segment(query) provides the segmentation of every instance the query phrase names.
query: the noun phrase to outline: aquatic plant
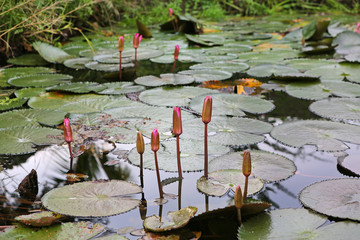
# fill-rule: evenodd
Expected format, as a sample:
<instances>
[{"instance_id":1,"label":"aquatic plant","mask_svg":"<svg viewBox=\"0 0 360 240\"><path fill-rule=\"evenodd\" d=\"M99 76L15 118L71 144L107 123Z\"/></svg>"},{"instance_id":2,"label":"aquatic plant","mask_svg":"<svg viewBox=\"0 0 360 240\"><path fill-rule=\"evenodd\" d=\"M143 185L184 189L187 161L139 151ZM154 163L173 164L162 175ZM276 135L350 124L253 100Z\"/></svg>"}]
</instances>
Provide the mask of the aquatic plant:
<instances>
[{"instance_id":1,"label":"aquatic plant","mask_svg":"<svg viewBox=\"0 0 360 240\"><path fill-rule=\"evenodd\" d=\"M177 164L178 168L179 178L182 178L182 174L180 156L180 150L179 137L182 133L182 126L181 113L181 109L178 107L174 107L173 112L173 125L172 134L176 136L177 148Z\"/></svg>"},{"instance_id":2,"label":"aquatic plant","mask_svg":"<svg viewBox=\"0 0 360 240\"><path fill-rule=\"evenodd\" d=\"M208 149L207 130L207 124L211 121L212 109L212 99L210 96L206 96L205 100L204 101L202 115L202 120L205 125L204 132L204 177L207 178L208 176Z\"/></svg>"},{"instance_id":3,"label":"aquatic plant","mask_svg":"<svg viewBox=\"0 0 360 240\"><path fill-rule=\"evenodd\" d=\"M122 79L122 52L124 49L124 40L123 36L120 36L118 42L119 59L119 78L121 82Z\"/></svg>"},{"instance_id":4,"label":"aquatic plant","mask_svg":"<svg viewBox=\"0 0 360 240\"><path fill-rule=\"evenodd\" d=\"M137 152L139 153L140 157L140 171L141 187L145 187L143 185L143 154L145 150L145 146L143 137L141 131L138 131L137 133L137 137L136 144Z\"/></svg>"},{"instance_id":5,"label":"aquatic plant","mask_svg":"<svg viewBox=\"0 0 360 240\"><path fill-rule=\"evenodd\" d=\"M134 35L133 42L133 46L135 50L135 58L134 62L135 66L134 67L136 73L137 59L137 48L138 48L140 43L142 39L142 35L139 35L139 33L135 33Z\"/></svg>"},{"instance_id":6,"label":"aquatic plant","mask_svg":"<svg viewBox=\"0 0 360 240\"><path fill-rule=\"evenodd\" d=\"M237 216L239 224L240 226L242 221L241 216L241 209L244 203L241 189L239 185L236 188L235 192L234 199L235 206L237 210Z\"/></svg>"},{"instance_id":7,"label":"aquatic plant","mask_svg":"<svg viewBox=\"0 0 360 240\"><path fill-rule=\"evenodd\" d=\"M175 46L174 57L174 61L173 68L172 72L174 73L175 71L176 61L177 63L179 52L179 45L177 45Z\"/></svg>"},{"instance_id":8,"label":"aquatic plant","mask_svg":"<svg viewBox=\"0 0 360 240\"><path fill-rule=\"evenodd\" d=\"M71 142L73 142L72 130L70 124L70 122L68 118L65 118L64 121L64 138L65 140L68 144L70 156L70 171L72 170L73 156L72 150L71 147Z\"/></svg>"},{"instance_id":9,"label":"aquatic plant","mask_svg":"<svg viewBox=\"0 0 360 240\"><path fill-rule=\"evenodd\" d=\"M243 155L243 163L242 168L243 174L245 177L244 195L243 198L245 199L247 197L248 183L248 179L251 173L251 156L249 151L245 151Z\"/></svg>"},{"instance_id":10,"label":"aquatic plant","mask_svg":"<svg viewBox=\"0 0 360 240\"><path fill-rule=\"evenodd\" d=\"M154 129L151 134L151 149L154 153L155 162L158 185L159 190L160 198L163 198L163 192L161 184L159 169L158 164L157 158L157 154L156 154L159 149L160 145L160 143L159 134L157 129Z\"/></svg>"}]
</instances>

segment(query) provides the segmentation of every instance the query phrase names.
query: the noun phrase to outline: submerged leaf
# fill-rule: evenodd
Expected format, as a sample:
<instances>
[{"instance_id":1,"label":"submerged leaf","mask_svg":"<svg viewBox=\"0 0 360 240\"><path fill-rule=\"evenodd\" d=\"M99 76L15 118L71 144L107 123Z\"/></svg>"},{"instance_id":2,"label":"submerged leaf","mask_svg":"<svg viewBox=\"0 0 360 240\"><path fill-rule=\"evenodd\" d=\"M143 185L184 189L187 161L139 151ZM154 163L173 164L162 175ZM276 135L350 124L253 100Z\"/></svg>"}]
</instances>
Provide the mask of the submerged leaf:
<instances>
[{"instance_id":1,"label":"submerged leaf","mask_svg":"<svg viewBox=\"0 0 360 240\"><path fill-rule=\"evenodd\" d=\"M64 216L48 211L44 211L40 212L27 215L21 215L16 217L15 220L23 223L27 225L38 227L43 227L50 226L58 222L62 218L64 218Z\"/></svg>"}]
</instances>

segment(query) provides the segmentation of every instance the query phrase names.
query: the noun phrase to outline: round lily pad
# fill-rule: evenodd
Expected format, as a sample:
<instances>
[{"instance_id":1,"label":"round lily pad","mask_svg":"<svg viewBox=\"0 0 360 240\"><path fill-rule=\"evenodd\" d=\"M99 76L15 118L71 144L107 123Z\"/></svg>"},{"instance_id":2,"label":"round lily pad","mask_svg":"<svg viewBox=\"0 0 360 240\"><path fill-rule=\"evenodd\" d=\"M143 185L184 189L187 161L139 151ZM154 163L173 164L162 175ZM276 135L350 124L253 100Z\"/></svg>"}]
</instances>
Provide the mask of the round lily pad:
<instances>
[{"instance_id":1,"label":"round lily pad","mask_svg":"<svg viewBox=\"0 0 360 240\"><path fill-rule=\"evenodd\" d=\"M162 74L161 73L160 78L152 75L140 77L134 80L136 84L152 87L167 85L185 85L194 82L194 78L195 77L178 74Z\"/></svg>"},{"instance_id":2,"label":"round lily pad","mask_svg":"<svg viewBox=\"0 0 360 240\"><path fill-rule=\"evenodd\" d=\"M354 177L360 177L360 164L359 157L356 155L347 155L346 153L346 155L342 157L338 157L337 161L338 165L337 167L338 167L339 172L340 172L345 175Z\"/></svg>"},{"instance_id":3,"label":"round lily pad","mask_svg":"<svg viewBox=\"0 0 360 240\"><path fill-rule=\"evenodd\" d=\"M360 98L329 98L331 99L326 99L312 103L309 107L309 110L318 115L325 118L335 119L350 120L360 120Z\"/></svg>"},{"instance_id":4,"label":"round lily pad","mask_svg":"<svg viewBox=\"0 0 360 240\"><path fill-rule=\"evenodd\" d=\"M94 82L72 82L74 83L60 84L60 85L48 88L47 87L47 91L59 91L63 92L80 93L85 93L96 92L104 90L106 87L98 83Z\"/></svg>"},{"instance_id":5,"label":"round lily pad","mask_svg":"<svg viewBox=\"0 0 360 240\"><path fill-rule=\"evenodd\" d=\"M297 52L293 50L292 51L286 50L278 50L274 51L253 52L252 52L237 54L238 56L239 61L246 61L256 63L270 63L277 64L285 59L289 58L293 58L298 56L298 52Z\"/></svg>"},{"instance_id":6,"label":"round lily pad","mask_svg":"<svg viewBox=\"0 0 360 240\"><path fill-rule=\"evenodd\" d=\"M303 205L317 212L330 216L338 218L349 219L353 220L358 221L360 220L360 214L359 204L360 200L359 196L360 188L360 179L355 179L346 178L342 179L336 179L326 180L321 182L317 182L311 185L304 188L301 192L299 198Z\"/></svg>"},{"instance_id":7,"label":"round lily pad","mask_svg":"<svg viewBox=\"0 0 360 240\"><path fill-rule=\"evenodd\" d=\"M294 68L283 65L269 64L261 64L250 68L247 72L248 75L255 77L271 77L275 75L285 74L289 74L298 73L298 70Z\"/></svg>"},{"instance_id":8,"label":"round lily pad","mask_svg":"<svg viewBox=\"0 0 360 240\"><path fill-rule=\"evenodd\" d=\"M52 73L56 71L53 69L42 67L15 67L13 68L9 68L1 69L0 72L0 86L2 87L4 87L11 86L7 83L9 79L14 77L30 75L46 73Z\"/></svg>"},{"instance_id":9,"label":"round lily pad","mask_svg":"<svg viewBox=\"0 0 360 240\"><path fill-rule=\"evenodd\" d=\"M120 65L118 64L105 64L97 62L88 62L90 63L86 63L85 66L86 68L97 71L112 72L119 72L119 69ZM130 68L134 67L134 64L132 63L125 63L127 64L122 64L122 69L125 68Z\"/></svg>"},{"instance_id":10,"label":"round lily pad","mask_svg":"<svg viewBox=\"0 0 360 240\"><path fill-rule=\"evenodd\" d=\"M203 147L204 143L203 141L188 140L184 139L180 139L180 150L181 166L183 171L198 171L203 170L204 166L204 151ZM177 166L176 151L177 153L176 145L176 141L165 141L161 143L160 149L157 153L158 157L158 164L160 169L167 171L175 172L178 170ZM217 144L213 143L209 143L209 160L210 162L215 158L223 155L229 152L231 150L229 148L222 145ZM155 170L155 163L153 153L152 151L145 151L143 158L143 167L150 169ZM129 161L133 164L139 166L140 162L139 155L136 149L134 147L128 156ZM145 149L150 149L150 145L146 145Z\"/></svg>"},{"instance_id":11,"label":"round lily pad","mask_svg":"<svg viewBox=\"0 0 360 240\"><path fill-rule=\"evenodd\" d=\"M212 109L213 115L222 115L241 116L245 116L245 113L243 111L249 112L253 114L259 114L266 113L271 111L275 108L274 104L266 100L256 97L244 95L231 94L221 93L218 94L212 94L211 96L213 100L213 105L212 103L213 111ZM190 107L200 114L202 113L202 110L205 96L199 96L192 99L190 105Z\"/></svg>"},{"instance_id":12,"label":"round lily pad","mask_svg":"<svg viewBox=\"0 0 360 240\"><path fill-rule=\"evenodd\" d=\"M138 193L142 191L141 187L125 181L115 180L109 181L99 181L78 183L51 190L42 197L42 203L44 207L52 211L66 215L80 217L101 217L114 215L126 212L136 207L140 204L139 200L127 197L127 195Z\"/></svg>"},{"instance_id":13,"label":"round lily pad","mask_svg":"<svg viewBox=\"0 0 360 240\"><path fill-rule=\"evenodd\" d=\"M164 64L169 64L174 63L174 55L170 54L165 54L167 55L163 55L159 57L153 58L150 59L151 62L159 63Z\"/></svg>"},{"instance_id":14,"label":"round lily pad","mask_svg":"<svg viewBox=\"0 0 360 240\"><path fill-rule=\"evenodd\" d=\"M195 82L201 82L217 80L224 80L228 79L232 77L232 73L224 71L218 70L212 70L206 69L208 70L187 70L179 72L179 74L189 75L195 79Z\"/></svg>"},{"instance_id":15,"label":"round lily pad","mask_svg":"<svg viewBox=\"0 0 360 240\"><path fill-rule=\"evenodd\" d=\"M248 69L249 67L250 66L245 63L236 62L228 61L220 61L222 62L205 63L197 64L190 67L190 69L195 70L217 70L226 71L232 73L242 72L243 71Z\"/></svg>"},{"instance_id":16,"label":"round lily pad","mask_svg":"<svg viewBox=\"0 0 360 240\"><path fill-rule=\"evenodd\" d=\"M46 88L33 88L29 87L31 88L24 88L17 90L14 92L17 97L25 98L29 98L39 96L37 95L44 94L46 92Z\"/></svg>"},{"instance_id":17,"label":"round lily pad","mask_svg":"<svg viewBox=\"0 0 360 240\"><path fill-rule=\"evenodd\" d=\"M7 62L10 64L12 64L24 66L43 66L49 64L49 63L42 58L39 54L25 54L18 57L8 59Z\"/></svg>"},{"instance_id":18,"label":"round lily pad","mask_svg":"<svg viewBox=\"0 0 360 240\"><path fill-rule=\"evenodd\" d=\"M59 143L59 140L51 137L51 135L58 135L63 132L57 129L45 128L34 128L19 127L13 128L8 129L0 130L0 155L14 155L31 153L36 151L36 145L47 145Z\"/></svg>"},{"instance_id":19,"label":"round lily pad","mask_svg":"<svg viewBox=\"0 0 360 240\"><path fill-rule=\"evenodd\" d=\"M327 80L335 81L339 81L345 79L345 78L350 81L354 82L359 83L360 81L358 77L360 74L360 69L356 63L342 63L340 64L332 64L323 66L306 71L305 73L309 75L314 75L321 76L320 80L324 81L322 80L329 81Z\"/></svg>"},{"instance_id":20,"label":"round lily pad","mask_svg":"<svg viewBox=\"0 0 360 240\"><path fill-rule=\"evenodd\" d=\"M161 87L163 88L156 88L149 90L144 91L140 93L139 98L142 101L153 105L164 106L187 106L190 104L190 100L195 97L200 95L209 94L216 92L216 91L204 88L190 87L167 88ZM157 97L162 95L162 98ZM162 100L166 98L166 101Z\"/></svg>"},{"instance_id":21,"label":"round lily pad","mask_svg":"<svg viewBox=\"0 0 360 240\"><path fill-rule=\"evenodd\" d=\"M27 98L21 98L17 97L19 98L10 98L0 99L0 111L7 110L8 110L21 107L27 100Z\"/></svg>"},{"instance_id":22,"label":"round lily pad","mask_svg":"<svg viewBox=\"0 0 360 240\"><path fill-rule=\"evenodd\" d=\"M120 95L129 93L138 92L145 90L145 87L137 85L134 85L133 82L112 82L108 83L105 83L101 85L107 88L99 92L96 93L100 94L115 95Z\"/></svg>"},{"instance_id":23,"label":"round lily pad","mask_svg":"<svg viewBox=\"0 0 360 240\"><path fill-rule=\"evenodd\" d=\"M285 60L284 63L289 66L297 69L302 72L315 68L331 64L335 63L334 62L330 60L322 59L316 59L302 58L298 58L300 59L295 59Z\"/></svg>"},{"instance_id":24,"label":"round lily pad","mask_svg":"<svg viewBox=\"0 0 360 240\"><path fill-rule=\"evenodd\" d=\"M85 64L86 64L93 61L92 60L91 58L75 58L71 59L68 59L64 61L64 65L69 68L76 69L86 69Z\"/></svg>"},{"instance_id":25,"label":"round lily pad","mask_svg":"<svg viewBox=\"0 0 360 240\"><path fill-rule=\"evenodd\" d=\"M307 144L315 145L318 151L343 151L349 148L343 141L360 144L360 127L352 125L335 122L310 120L306 120L304 121L297 121L275 126L271 132L271 136L284 144L296 147L300 147Z\"/></svg>"},{"instance_id":26,"label":"round lily pad","mask_svg":"<svg viewBox=\"0 0 360 240\"><path fill-rule=\"evenodd\" d=\"M46 87L56 85L60 83L63 83L73 78L72 76L64 74L38 74L36 75L32 75L20 76L12 78L11 77L8 81L9 84L19 87Z\"/></svg>"},{"instance_id":27,"label":"round lily pad","mask_svg":"<svg viewBox=\"0 0 360 240\"><path fill-rule=\"evenodd\" d=\"M252 150L251 154L252 174L256 177L260 178L264 181L269 182L279 181L288 178L294 174L296 170L295 164L290 160L282 156L275 154L263 151ZM210 161L209 166L209 171L214 171L224 169L237 169L242 171L242 163L243 161L241 152L233 152L228 154L227 154Z\"/></svg>"},{"instance_id":28,"label":"round lily pad","mask_svg":"<svg viewBox=\"0 0 360 240\"><path fill-rule=\"evenodd\" d=\"M58 111L50 110L28 109L23 109L21 110L16 110L3 113L0 114L0 128L23 127L39 127L40 125L39 123L46 125L58 125L62 123L66 114L66 113Z\"/></svg>"},{"instance_id":29,"label":"round lily pad","mask_svg":"<svg viewBox=\"0 0 360 240\"><path fill-rule=\"evenodd\" d=\"M243 171L231 169L224 170L220 170L208 173L208 179L203 176L197 181L197 187L200 192L213 196L222 196L227 193L231 189L234 193L237 185L244 186L245 182L245 178L242 172ZM260 179L256 178L249 178L248 183L248 195L252 195L258 192L263 188L264 184Z\"/></svg>"},{"instance_id":30,"label":"round lily pad","mask_svg":"<svg viewBox=\"0 0 360 240\"><path fill-rule=\"evenodd\" d=\"M302 99L313 100L317 100L326 98L330 96L332 91L328 89L322 84L318 81L314 82L299 82L291 83L285 86L285 91L291 96Z\"/></svg>"},{"instance_id":31,"label":"round lily pad","mask_svg":"<svg viewBox=\"0 0 360 240\"><path fill-rule=\"evenodd\" d=\"M198 208L194 207L187 207L176 211L170 212L167 214L167 218L165 219L155 215L146 218L143 223L144 228L147 230L155 232L163 232L178 229L184 227L196 213Z\"/></svg>"}]
</instances>

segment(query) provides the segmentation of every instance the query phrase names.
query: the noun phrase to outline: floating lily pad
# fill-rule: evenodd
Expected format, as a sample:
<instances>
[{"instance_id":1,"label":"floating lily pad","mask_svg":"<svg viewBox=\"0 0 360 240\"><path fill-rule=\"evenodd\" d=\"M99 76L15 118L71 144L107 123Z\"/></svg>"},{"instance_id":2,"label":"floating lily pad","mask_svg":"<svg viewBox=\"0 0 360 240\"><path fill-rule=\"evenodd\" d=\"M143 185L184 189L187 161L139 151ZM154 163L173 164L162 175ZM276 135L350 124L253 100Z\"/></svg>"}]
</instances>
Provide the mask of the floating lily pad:
<instances>
[{"instance_id":1,"label":"floating lily pad","mask_svg":"<svg viewBox=\"0 0 360 240\"><path fill-rule=\"evenodd\" d=\"M337 46L336 49L337 51L340 47L340 49L346 46L349 46L360 45L360 38L359 34L351 31L346 31L342 32L334 38L332 45Z\"/></svg>"},{"instance_id":2,"label":"floating lily pad","mask_svg":"<svg viewBox=\"0 0 360 240\"><path fill-rule=\"evenodd\" d=\"M27 100L26 98L7 98L3 99L0 99L0 111L7 110L8 110L21 107Z\"/></svg>"},{"instance_id":3,"label":"floating lily pad","mask_svg":"<svg viewBox=\"0 0 360 240\"><path fill-rule=\"evenodd\" d=\"M263 240L272 239L357 239L360 232L358 223L347 221L341 222L337 222L322 226L325 222L326 218L318 214L313 213L305 209L277 209L279 210L270 211L253 217L242 223L242 224L238 231L238 239L265 239Z\"/></svg>"},{"instance_id":4,"label":"floating lily pad","mask_svg":"<svg viewBox=\"0 0 360 240\"><path fill-rule=\"evenodd\" d=\"M328 80L337 81L345 79L345 78L350 81L358 83L360 82L360 80L358 77L360 74L360 69L358 65L359 64L346 63L342 63L340 64L334 64L323 66L306 71L305 73L311 75L316 75L321 76L319 80Z\"/></svg>"},{"instance_id":5,"label":"floating lily pad","mask_svg":"<svg viewBox=\"0 0 360 240\"><path fill-rule=\"evenodd\" d=\"M25 98L29 98L39 96L37 95L44 94L46 92L46 88L33 88L29 87L31 88L24 88L17 90L14 92L17 97Z\"/></svg>"},{"instance_id":6,"label":"floating lily pad","mask_svg":"<svg viewBox=\"0 0 360 240\"><path fill-rule=\"evenodd\" d=\"M264 34L252 33L254 34L246 35L241 35L236 37L237 42L238 41L251 40L260 40L271 39L272 37L272 35L270 34Z\"/></svg>"},{"instance_id":7,"label":"floating lily pad","mask_svg":"<svg viewBox=\"0 0 360 240\"><path fill-rule=\"evenodd\" d=\"M15 217L15 220L30 226L41 227L51 226L52 225L59 222L60 219L64 218L64 216L48 211L41 211L43 212L39 212L31 214L26 215L22 215Z\"/></svg>"},{"instance_id":8,"label":"floating lily pad","mask_svg":"<svg viewBox=\"0 0 360 240\"><path fill-rule=\"evenodd\" d=\"M60 83L63 83L73 78L72 76L64 74L38 74L36 75L32 75L20 76L12 78L11 77L8 81L9 84L19 87L46 87L56 85Z\"/></svg>"},{"instance_id":9,"label":"floating lily pad","mask_svg":"<svg viewBox=\"0 0 360 240\"><path fill-rule=\"evenodd\" d=\"M108 72L119 72L119 69L120 65L118 64L105 64L97 62L90 62L85 64L85 67L92 70ZM122 69L125 68L130 68L134 67L134 64L132 63L125 63L127 64L122 64Z\"/></svg>"},{"instance_id":10,"label":"floating lily pad","mask_svg":"<svg viewBox=\"0 0 360 240\"><path fill-rule=\"evenodd\" d=\"M309 107L309 110L318 115L325 118L337 119L346 120L360 120L360 98L331 98L312 103Z\"/></svg>"},{"instance_id":11,"label":"floating lily pad","mask_svg":"<svg viewBox=\"0 0 360 240\"><path fill-rule=\"evenodd\" d=\"M204 166L204 158L203 141L198 141L182 139L180 140L181 160L182 171L198 171L203 170ZM160 169L167 171L175 172L178 170L177 166L176 151L176 141L165 141L161 143L161 149L157 152L158 156L158 164ZM223 155L229 152L231 150L229 148L222 145L217 144L213 143L209 143L209 160L210 162L215 158ZM153 155L153 151L145 151L143 159L143 167L154 170L156 169ZM140 165L139 154L135 148L131 150L131 151L128 157L129 161L133 164L138 166ZM145 149L150 149L150 145L146 145Z\"/></svg>"},{"instance_id":12,"label":"floating lily pad","mask_svg":"<svg viewBox=\"0 0 360 240\"><path fill-rule=\"evenodd\" d=\"M61 49L53 46L46 43L40 42L34 42L33 45L34 48L41 56L43 58L48 62L53 63L62 63L66 60L71 58L73 57Z\"/></svg>"},{"instance_id":13,"label":"floating lily pad","mask_svg":"<svg viewBox=\"0 0 360 240\"><path fill-rule=\"evenodd\" d=\"M360 54L356 53L352 54L349 54L344 57L348 62L355 62L359 63L360 61Z\"/></svg>"},{"instance_id":14,"label":"floating lily pad","mask_svg":"<svg viewBox=\"0 0 360 240\"><path fill-rule=\"evenodd\" d=\"M163 88L156 88L149 90L144 91L140 93L139 98L142 101L153 105L164 106L189 106L191 99L197 96L206 94L210 94L216 92L216 91L204 88L190 87L167 88L161 87ZM162 98L157 97L162 95ZM168 99L165 101L162 99Z\"/></svg>"},{"instance_id":15,"label":"floating lily pad","mask_svg":"<svg viewBox=\"0 0 360 240\"><path fill-rule=\"evenodd\" d=\"M24 154L31 153L36 151L36 146L41 145L47 145L59 143L59 140L51 137L51 135L58 135L63 132L57 129L45 128L30 128L19 127L15 128L8 129L0 130L0 155L11 155Z\"/></svg>"},{"instance_id":16,"label":"floating lily pad","mask_svg":"<svg viewBox=\"0 0 360 240\"><path fill-rule=\"evenodd\" d=\"M170 212L167 214L167 218L165 221L165 219L155 215L146 218L143 223L144 228L147 230L155 232L163 232L178 229L184 227L196 213L198 208L194 207L187 207L181 209L177 211Z\"/></svg>"},{"instance_id":17,"label":"floating lily pad","mask_svg":"<svg viewBox=\"0 0 360 240\"><path fill-rule=\"evenodd\" d=\"M337 159L338 164L338 168L339 172L348 176L356 177L360 177L360 164L359 157L356 155L347 155L343 157L338 157L338 161Z\"/></svg>"},{"instance_id":18,"label":"floating lily pad","mask_svg":"<svg viewBox=\"0 0 360 240\"><path fill-rule=\"evenodd\" d=\"M295 59L285 60L284 63L285 63L289 66L297 69L302 72L315 68L331 64L334 64L334 62L330 60L322 59L316 59L302 58L298 58L300 59Z\"/></svg>"},{"instance_id":19,"label":"floating lily pad","mask_svg":"<svg viewBox=\"0 0 360 240\"><path fill-rule=\"evenodd\" d=\"M18 57L8 59L7 62L10 64L12 64L24 66L43 66L48 64L48 62L43 59L39 54L25 54Z\"/></svg>"},{"instance_id":20,"label":"floating lily pad","mask_svg":"<svg viewBox=\"0 0 360 240\"><path fill-rule=\"evenodd\" d=\"M308 207L317 212L330 216L338 218L349 219L359 221L360 219L359 199L360 183L360 179L351 179L347 178L345 179L333 179L315 183L311 185L304 188L301 192L299 198L304 206Z\"/></svg>"},{"instance_id":21,"label":"floating lily pad","mask_svg":"<svg viewBox=\"0 0 360 240\"><path fill-rule=\"evenodd\" d=\"M78 240L89 239L99 234L105 230L105 226L98 223L93 224L89 222L69 222L56 225L50 227L38 228L26 227L22 225L18 225L14 228L6 229L4 233L0 233L0 238L7 239L27 239L31 240L42 239L69 239Z\"/></svg>"},{"instance_id":22,"label":"floating lily pad","mask_svg":"<svg viewBox=\"0 0 360 240\"><path fill-rule=\"evenodd\" d=\"M103 90L107 88L106 87L98 83L94 82L72 82L74 83L60 84L60 85L48 88L46 89L49 91L72 92L70 93L83 93L98 92Z\"/></svg>"},{"instance_id":23,"label":"floating lily pad","mask_svg":"<svg viewBox=\"0 0 360 240\"><path fill-rule=\"evenodd\" d=\"M150 59L151 62L159 63L164 64L169 64L174 63L175 59L174 61L174 55L170 54L165 54L167 55L163 55L159 57L153 58Z\"/></svg>"},{"instance_id":24,"label":"floating lily pad","mask_svg":"<svg viewBox=\"0 0 360 240\"><path fill-rule=\"evenodd\" d=\"M245 182L245 178L241 170L226 169L228 170L221 170L209 173L206 179L203 175L197 182L197 187L200 192L213 196L222 196L227 193L230 189L235 192L236 186L244 186ZM263 188L264 184L260 179L256 178L249 178L248 187L248 195L252 195L258 192Z\"/></svg>"},{"instance_id":25,"label":"floating lily pad","mask_svg":"<svg viewBox=\"0 0 360 240\"><path fill-rule=\"evenodd\" d=\"M67 113L57 111L49 110L25 109L20 110L16 110L8 112L2 113L0 115L0 128L23 127L39 127L40 125L39 123L46 125L58 125L62 123L66 114Z\"/></svg>"},{"instance_id":26,"label":"floating lily pad","mask_svg":"<svg viewBox=\"0 0 360 240\"><path fill-rule=\"evenodd\" d=\"M212 46L218 46L223 45L225 40L223 37L216 35L193 35L187 34L185 35L188 40L192 42L200 45L205 46L211 47Z\"/></svg>"},{"instance_id":27,"label":"floating lily pad","mask_svg":"<svg viewBox=\"0 0 360 240\"><path fill-rule=\"evenodd\" d=\"M205 53L208 54L224 54L231 53L236 54L238 53L249 52L253 49L252 47L248 45L238 44L233 43L231 44L225 44L224 46L214 47L207 49L205 49Z\"/></svg>"},{"instance_id":28,"label":"floating lily pad","mask_svg":"<svg viewBox=\"0 0 360 240\"><path fill-rule=\"evenodd\" d=\"M160 78L152 75L140 77L136 79L135 78L135 83L146 86L154 87L158 86L169 85L185 85L194 82L194 78L195 77L178 74L162 74L161 73Z\"/></svg>"},{"instance_id":29,"label":"floating lily pad","mask_svg":"<svg viewBox=\"0 0 360 240\"><path fill-rule=\"evenodd\" d=\"M293 58L298 56L298 52L293 50L289 51L290 50L275 50L277 51L273 51L253 52L237 54L239 59L237 60L245 62L243 61L251 62L259 64L260 63L270 63L277 64L285 59L289 58Z\"/></svg>"},{"instance_id":30,"label":"floating lily pad","mask_svg":"<svg viewBox=\"0 0 360 240\"><path fill-rule=\"evenodd\" d=\"M360 144L360 127L352 125L335 122L306 120L307 121L300 121L292 122L280 125L274 127L270 135L282 143L295 147L300 147L307 144L316 145L317 150L330 152L335 151L345 151L348 147L343 141Z\"/></svg>"},{"instance_id":31,"label":"floating lily pad","mask_svg":"<svg viewBox=\"0 0 360 240\"><path fill-rule=\"evenodd\" d=\"M286 74L290 74L299 73L297 69L283 65L269 64L261 64L250 68L247 72L248 75L255 77L272 77L275 75Z\"/></svg>"},{"instance_id":32,"label":"floating lily pad","mask_svg":"<svg viewBox=\"0 0 360 240\"><path fill-rule=\"evenodd\" d=\"M212 70L206 69L208 70L187 70L179 72L179 74L188 75L194 78L195 80L195 82L201 82L217 80L224 80L228 79L232 77L232 73L225 71L216 70Z\"/></svg>"},{"instance_id":33,"label":"floating lily pad","mask_svg":"<svg viewBox=\"0 0 360 240\"><path fill-rule=\"evenodd\" d=\"M329 53L334 50L334 48L333 46L323 45L318 45L316 46L307 46L302 48L302 53L311 55L312 54L316 55L321 54Z\"/></svg>"},{"instance_id":34,"label":"floating lily pad","mask_svg":"<svg viewBox=\"0 0 360 240\"><path fill-rule=\"evenodd\" d=\"M29 100L28 104L31 108L38 109L50 109L57 110L70 113L85 113L98 112L102 111L106 109L114 108L122 106L129 106L134 103L134 102L122 96L120 97L90 94L78 95L62 94L55 92L48 92L48 93L41 95L38 97L34 97Z\"/></svg>"},{"instance_id":35,"label":"floating lily pad","mask_svg":"<svg viewBox=\"0 0 360 240\"><path fill-rule=\"evenodd\" d=\"M305 39L306 40L311 40L316 41L321 39L323 35L326 31L328 26L329 26L330 20L324 19L316 19L314 20L305 26L303 27L302 32Z\"/></svg>"},{"instance_id":36,"label":"floating lily pad","mask_svg":"<svg viewBox=\"0 0 360 240\"><path fill-rule=\"evenodd\" d=\"M52 73L56 71L53 69L42 67L17 67L15 68L11 68L1 69L0 72L0 86L3 87L9 86L11 85L7 83L10 78L22 76L33 75L35 74Z\"/></svg>"},{"instance_id":37,"label":"floating lily pad","mask_svg":"<svg viewBox=\"0 0 360 240\"><path fill-rule=\"evenodd\" d=\"M86 64L93 61L92 60L91 58L75 58L71 59L68 59L63 63L66 67L74 69L86 69L85 64Z\"/></svg>"},{"instance_id":38,"label":"floating lily pad","mask_svg":"<svg viewBox=\"0 0 360 240\"><path fill-rule=\"evenodd\" d=\"M133 82L112 82L108 83L105 83L101 85L107 88L99 92L96 93L100 94L115 95L120 95L129 93L138 92L145 90L145 87L137 85L134 85Z\"/></svg>"},{"instance_id":39,"label":"floating lily pad","mask_svg":"<svg viewBox=\"0 0 360 240\"><path fill-rule=\"evenodd\" d=\"M294 163L290 160L282 156L275 154L263 151L252 150L251 153L252 174L257 177L267 182L271 182L283 180L293 175L296 171L296 167ZM213 160L209 164L209 171L214 171L224 169L237 169L242 171L242 154L239 152L233 152L228 154L224 155Z\"/></svg>"},{"instance_id":40,"label":"floating lily pad","mask_svg":"<svg viewBox=\"0 0 360 240\"><path fill-rule=\"evenodd\" d=\"M215 70L226 71L231 73L235 73L244 71L248 69L249 67L250 66L245 63L227 61L223 61L221 62L207 63L197 64L190 67L190 69L195 70Z\"/></svg>"},{"instance_id":41,"label":"floating lily pad","mask_svg":"<svg viewBox=\"0 0 360 240\"><path fill-rule=\"evenodd\" d=\"M114 56L113 52L108 54L104 54L96 55L93 57L93 60L103 64L119 64L120 58L119 56ZM131 57L130 55L125 57L124 58L122 53L122 64L124 64L132 62ZM127 49L126 51L128 51ZM133 49L132 51L134 51Z\"/></svg>"},{"instance_id":42,"label":"floating lily pad","mask_svg":"<svg viewBox=\"0 0 360 240\"><path fill-rule=\"evenodd\" d=\"M257 97L242 95L232 94L221 93L217 94L212 94L213 103L212 108L213 106L213 115L221 115L240 116L245 116L245 113L243 111L249 112L255 114L259 114L266 113L271 111L275 108L274 104L266 100ZM190 105L191 108L201 115L204 102L204 96L199 96L192 99Z\"/></svg>"},{"instance_id":43,"label":"floating lily pad","mask_svg":"<svg viewBox=\"0 0 360 240\"><path fill-rule=\"evenodd\" d=\"M81 217L101 217L114 215L126 212L136 207L140 204L140 201L136 199L132 199L125 196L141 192L143 190L138 186L128 182L117 180L112 180L110 181L88 182L77 183L54 189L45 194L42 198L42 203L44 207L52 211L66 215Z\"/></svg>"}]
</instances>

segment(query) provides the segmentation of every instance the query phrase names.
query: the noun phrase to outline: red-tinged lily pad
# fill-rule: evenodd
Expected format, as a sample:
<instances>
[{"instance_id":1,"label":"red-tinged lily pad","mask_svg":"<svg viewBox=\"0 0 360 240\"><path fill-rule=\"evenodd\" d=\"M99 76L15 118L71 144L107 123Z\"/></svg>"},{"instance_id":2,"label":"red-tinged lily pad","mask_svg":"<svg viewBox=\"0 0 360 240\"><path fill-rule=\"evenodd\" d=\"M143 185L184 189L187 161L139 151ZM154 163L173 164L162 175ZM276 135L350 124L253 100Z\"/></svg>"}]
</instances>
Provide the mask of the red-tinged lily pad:
<instances>
[{"instance_id":1,"label":"red-tinged lily pad","mask_svg":"<svg viewBox=\"0 0 360 240\"><path fill-rule=\"evenodd\" d=\"M66 218L63 215L54 213L50 211L44 211L40 212L27 215L22 215L15 217L15 220L25 224L28 225L38 227L47 227L59 222L62 218Z\"/></svg>"},{"instance_id":2,"label":"red-tinged lily pad","mask_svg":"<svg viewBox=\"0 0 360 240\"><path fill-rule=\"evenodd\" d=\"M155 215L146 218L143 223L144 228L147 230L155 232L163 232L178 229L184 227L189 221L196 213L198 208L194 207L187 207L177 211L169 212L165 221L165 219Z\"/></svg>"},{"instance_id":3,"label":"red-tinged lily pad","mask_svg":"<svg viewBox=\"0 0 360 240\"><path fill-rule=\"evenodd\" d=\"M70 216L85 217L101 217L119 214L126 212L136 207L140 204L140 200L129 198L128 195L139 193L142 191L141 187L128 182L117 180L113 180L111 181L89 182L78 183L54 189L44 195L42 199L43 206L51 211Z\"/></svg>"}]
</instances>

